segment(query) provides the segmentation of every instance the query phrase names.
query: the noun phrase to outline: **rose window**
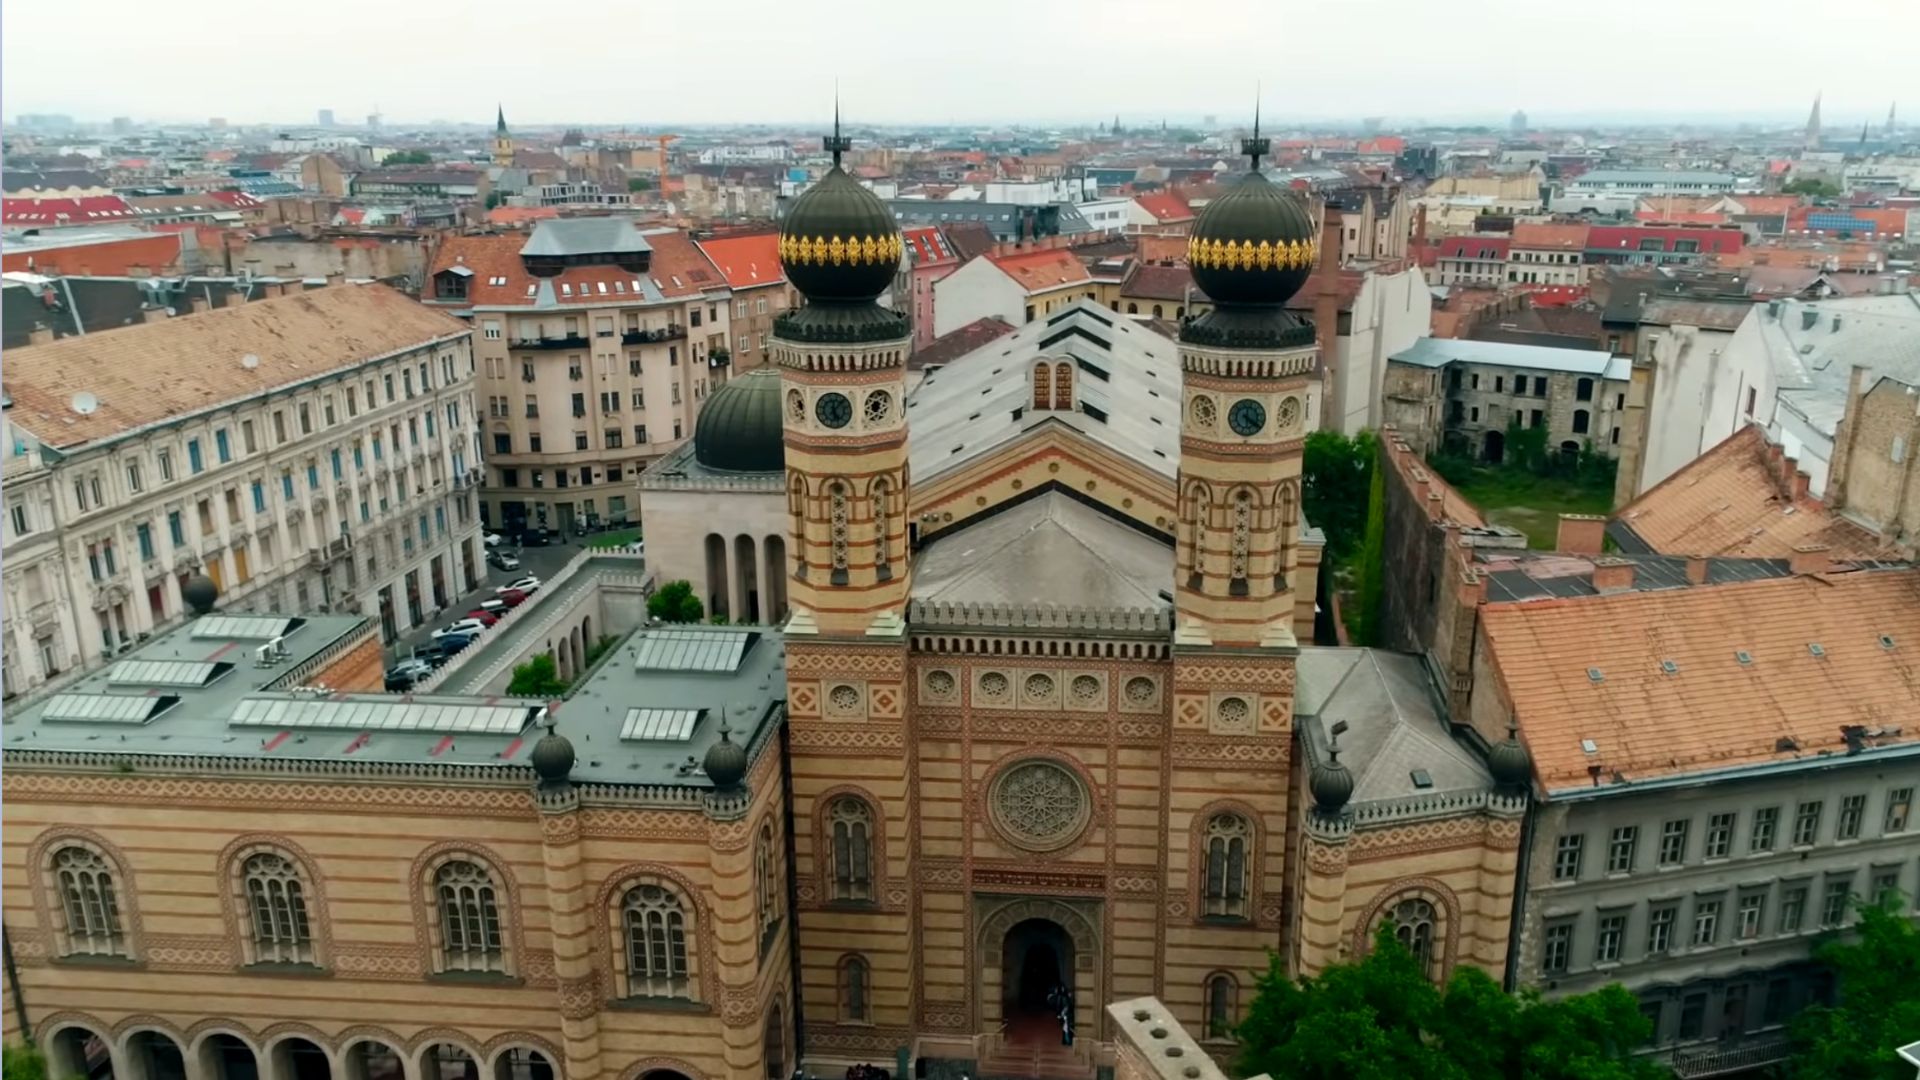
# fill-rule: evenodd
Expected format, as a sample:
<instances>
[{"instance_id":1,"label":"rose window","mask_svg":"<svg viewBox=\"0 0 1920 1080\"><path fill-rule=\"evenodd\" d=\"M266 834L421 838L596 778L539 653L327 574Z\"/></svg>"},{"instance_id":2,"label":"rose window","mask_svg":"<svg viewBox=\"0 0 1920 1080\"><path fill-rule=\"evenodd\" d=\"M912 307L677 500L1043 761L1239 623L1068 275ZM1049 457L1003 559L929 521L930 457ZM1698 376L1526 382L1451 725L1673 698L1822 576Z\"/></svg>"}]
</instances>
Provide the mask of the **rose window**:
<instances>
[{"instance_id":1,"label":"rose window","mask_svg":"<svg viewBox=\"0 0 1920 1080\"><path fill-rule=\"evenodd\" d=\"M1095 677L1090 675L1081 675L1075 677L1070 684L1070 691L1073 698L1076 702L1084 704L1091 703L1098 699L1101 688L1099 680Z\"/></svg>"},{"instance_id":2,"label":"rose window","mask_svg":"<svg viewBox=\"0 0 1920 1080\"><path fill-rule=\"evenodd\" d=\"M834 711L847 712L856 710L860 703L860 693L854 686L844 684L833 687L829 695L829 702Z\"/></svg>"},{"instance_id":3,"label":"rose window","mask_svg":"<svg viewBox=\"0 0 1920 1080\"><path fill-rule=\"evenodd\" d=\"M996 819L1004 831L1020 846L1041 850L1062 847L1080 833L1090 813L1088 795L1076 775L1052 761L1029 761L1012 767L1001 774L992 789L991 802Z\"/></svg>"},{"instance_id":4,"label":"rose window","mask_svg":"<svg viewBox=\"0 0 1920 1080\"><path fill-rule=\"evenodd\" d=\"M1044 674L1035 673L1028 676L1025 682L1025 692L1029 698L1041 699L1048 697L1052 694L1054 686L1052 678Z\"/></svg>"},{"instance_id":5,"label":"rose window","mask_svg":"<svg viewBox=\"0 0 1920 1080\"><path fill-rule=\"evenodd\" d=\"M949 698L953 693L955 686L954 676L949 672L942 670L938 670L928 673L926 680L926 686L929 693L936 698L945 699Z\"/></svg>"},{"instance_id":6,"label":"rose window","mask_svg":"<svg viewBox=\"0 0 1920 1080\"><path fill-rule=\"evenodd\" d=\"M988 700L1002 700L1007 696L1010 689L1010 682L1006 675L998 672L988 672L981 677L979 685L981 693Z\"/></svg>"},{"instance_id":7,"label":"rose window","mask_svg":"<svg viewBox=\"0 0 1920 1080\"><path fill-rule=\"evenodd\" d=\"M1155 687L1153 681L1144 677L1135 677L1127 682L1124 689L1125 696L1130 703L1137 705L1145 705L1151 703L1155 696Z\"/></svg>"}]
</instances>

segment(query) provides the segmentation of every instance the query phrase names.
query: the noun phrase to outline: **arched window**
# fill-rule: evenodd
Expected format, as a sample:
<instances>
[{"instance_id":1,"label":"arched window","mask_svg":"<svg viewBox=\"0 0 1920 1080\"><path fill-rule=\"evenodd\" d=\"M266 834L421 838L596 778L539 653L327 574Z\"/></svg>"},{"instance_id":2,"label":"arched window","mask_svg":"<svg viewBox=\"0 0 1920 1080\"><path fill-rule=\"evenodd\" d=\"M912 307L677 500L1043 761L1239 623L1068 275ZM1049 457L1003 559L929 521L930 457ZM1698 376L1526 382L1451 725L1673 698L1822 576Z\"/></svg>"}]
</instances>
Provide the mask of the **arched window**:
<instances>
[{"instance_id":1,"label":"arched window","mask_svg":"<svg viewBox=\"0 0 1920 1080\"><path fill-rule=\"evenodd\" d=\"M754 866L754 873L757 908L762 935L762 953L767 948L780 921L778 878L773 828L770 822L762 825L756 843Z\"/></svg>"},{"instance_id":2,"label":"arched window","mask_svg":"<svg viewBox=\"0 0 1920 1080\"><path fill-rule=\"evenodd\" d=\"M1223 973L1217 973L1209 978L1206 985L1206 1004L1205 1037L1214 1040L1231 1040L1234 1036L1234 1029L1237 1024L1237 985L1232 977Z\"/></svg>"},{"instance_id":3,"label":"arched window","mask_svg":"<svg viewBox=\"0 0 1920 1080\"><path fill-rule=\"evenodd\" d=\"M791 475L788 496L788 510L790 517L790 532L792 538L795 576L804 578L806 565L805 521L806 497L804 478L797 472Z\"/></svg>"},{"instance_id":4,"label":"arched window","mask_svg":"<svg viewBox=\"0 0 1920 1080\"><path fill-rule=\"evenodd\" d=\"M848 547L849 543L849 514L847 486L844 482L835 480L828 486L829 502L831 554L832 561L831 582L837 585L847 584L849 577Z\"/></svg>"},{"instance_id":5,"label":"arched window","mask_svg":"<svg viewBox=\"0 0 1920 1080\"><path fill-rule=\"evenodd\" d=\"M842 1022L869 1023L870 971L867 961L859 956L852 956L845 961L842 968L841 989Z\"/></svg>"},{"instance_id":6,"label":"arched window","mask_svg":"<svg viewBox=\"0 0 1920 1080\"><path fill-rule=\"evenodd\" d=\"M1201 546L1209 511L1207 488L1201 484L1195 484L1189 489L1184 524L1185 533L1184 546L1190 573L1196 584L1204 571L1204 562Z\"/></svg>"},{"instance_id":7,"label":"arched window","mask_svg":"<svg viewBox=\"0 0 1920 1080\"><path fill-rule=\"evenodd\" d=\"M102 855L86 847L71 844L54 852L51 861L65 919L64 955L131 956L119 909L112 867Z\"/></svg>"},{"instance_id":8,"label":"arched window","mask_svg":"<svg viewBox=\"0 0 1920 1080\"><path fill-rule=\"evenodd\" d=\"M828 810L831 833L833 878L832 895L835 900L872 900L871 811L863 801L850 796L836 799Z\"/></svg>"},{"instance_id":9,"label":"arched window","mask_svg":"<svg viewBox=\"0 0 1920 1080\"><path fill-rule=\"evenodd\" d=\"M1572 416L1572 431L1577 434L1585 434L1589 432L1590 426L1590 412L1585 409L1575 409Z\"/></svg>"},{"instance_id":10,"label":"arched window","mask_svg":"<svg viewBox=\"0 0 1920 1080\"><path fill-rule=\"evenodd\" d=\"M1127 314L1138 314L1138 304L1130 301L1127 305Z\"/></svg>"},{"instance_id":11,"label":"arched window","mask_svg":"<svg viewBox=\"0 0 1920 1080\"><path fill-rule=\"evenodd\" d=\"M1055 365L1054 374L1053 408L1057 410L1069 410L1073 408L1073 364L1063 361Z\"/></svg>"},{"instance_id":12,"label":"arched window","mask_svg":"<svg viewBox=\"0 0 1920 1080\"><path fill-rule=\"evenodd\" d=\"M870 488L874 531L874 553L876 576L879 580L889 580L892 575L890 561L890 514L891 486L885 478L876 478Z\"/></svg>"},{"instance_id":13,"label":"arched window","mask_svg":"<svg viewBox=\"0 0 1920 1080\"><path fill-rule=\"evenodd\" d=\"M1035 364L1033 371L1033 389L1032 408L1037 411L1051 409L1050 374L1048 365L1042 361Z\"/></svg>"},{"instance_id":14,"label":"arched window","mask_svg":"<svg viewBox=\"0 0 1920 1080\"><path fill-rule=\"evenodd\" d=\"M495 882L491 874L478 863L464 859L455 859L440 866L435 875L441 935L440 947L444 969L449 971L506 972L506 958Z\"/></svg>"},{"instance_id":15,"label":"arched window","mask_svg":"<svg viewBox=\"0 0 1920 1080\"><path fill-rule=\"evenodd\" d=\"M1434 978L1434 952L1433 945L1435 913L1432 903L1416 897L1400 901L1389 911L1388 918L1393 922L1395 939L1412 954L1422 974L1429 979Z\"/></svg>"},{"instance_id":16,"label":"arched window","mask_svg":"<svg viewBox=\"0 0 1920 1080\"><path fill-rule=\"evenodd\" d=\"M1245 595L1248 589L1247 582L1250 558L1250 536L1254 509L1252 493L1244 488L1235 493L1232 508L1231 559L1230 564L1230 591L1235 595Z\"/></svg>"},{"instance_id":17,"label":"arched window","mask_svg":"<svg viewBox=\"0 0 1920 1080\"><path fill-rule=\"evenodd\" d=\"M309 964L314 962L313 944L305 891L297 866L291 859L275 852L261 852L248 857L242 867L243 885L251 928L253 961L259 963Z\"/></svg>"},{"instance_id":18,"label":"arched window","mask_svg":"<svg viewBox=\"0 0 1920 1080\"><path fill-rule=\"evenodd\" d=\"M1152 306L1152 314L1155 319L1159 319L1163 317L1163 309L1162 305L1156 304Z\"/></svg>"},{"instance_id":19,"label":"arched window","mask_svg":"<svg viewBox=\"0 0 1920 1080\"><path fill-rule=\"evenodd\" d=\"M1248 849L1252 831L1245 819L1236 814L1218 814L1208 820L1204 858L1205 879L1203 913L1209 916L1245 919L1247 910L1248 876Z\"/></svg>"},{"instance_id":20,"label":"arched window","mask_svg":"<svg viewBox=\"0 0 1920 1080\"><path fill-rule=\"evenodd\" d=\"M626 958L624 998L688 998L692 997L687 958L687 916L678 896L660 885L642 884L627 891L621 904Z\"/></svg>"}]
</instances>

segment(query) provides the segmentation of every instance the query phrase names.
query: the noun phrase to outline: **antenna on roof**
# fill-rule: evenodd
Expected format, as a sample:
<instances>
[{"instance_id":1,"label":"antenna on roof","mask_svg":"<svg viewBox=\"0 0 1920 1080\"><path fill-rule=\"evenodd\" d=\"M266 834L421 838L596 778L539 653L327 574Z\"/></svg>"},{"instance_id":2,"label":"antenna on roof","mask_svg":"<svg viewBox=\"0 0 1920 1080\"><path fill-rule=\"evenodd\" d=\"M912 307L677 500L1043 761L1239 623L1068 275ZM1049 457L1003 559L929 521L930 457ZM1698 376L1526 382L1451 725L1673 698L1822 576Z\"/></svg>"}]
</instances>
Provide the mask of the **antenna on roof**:
<instances>
[{"instance_id":1,"label":"antenna on roof","mask_svg":"<svg viewBox=\"0 0 1920 1080\"><path fill-rule=\"evenodd\" d=\"M74 393L69 401L73 412L82 416L88 416L96 412L99 406L99 401L96 395L89 391L82 390Z\"/></svg>"},{"instance_id":2,"label":"antenna on roof","mask_svg":"<svg viewBox=\"0 0 1920 1080\"><path fill-rule=\"evenodd\" d=\"M834 100L834 124L832 134L823 141L823 146L832 156L834 169L840 168L842 153L851 149L851 140L841 134L840 107L838 93L838 86L836 78Z\"/></svg>"},{"instance_id":3,"label":"antenna on roof","mask_svg":"<svg viewBox=\"0 0 1920 1080\"><path fill-rule=\"evenodd\" d=\"M1269 140L1260 136L1260 98L1261 92L1260 83L1256 82L1256 103L1252 136L1242 140L1242 153L1250 157L1250 171L1258 174L1260 158L1269 152L1271 144Z\"/></svg>"}]
</instances>

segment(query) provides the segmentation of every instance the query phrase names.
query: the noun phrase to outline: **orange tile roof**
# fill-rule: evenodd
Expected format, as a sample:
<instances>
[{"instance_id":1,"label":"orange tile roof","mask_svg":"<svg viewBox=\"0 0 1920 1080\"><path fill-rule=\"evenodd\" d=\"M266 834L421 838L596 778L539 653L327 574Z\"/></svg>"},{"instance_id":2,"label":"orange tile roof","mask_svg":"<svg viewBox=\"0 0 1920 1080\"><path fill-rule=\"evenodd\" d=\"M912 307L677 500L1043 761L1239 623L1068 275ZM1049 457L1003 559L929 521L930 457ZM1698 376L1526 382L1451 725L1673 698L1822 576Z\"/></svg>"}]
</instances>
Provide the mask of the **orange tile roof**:
<instances>
[{"instance_id":1,"label":"orange tile roof","mask_svg":"<svg viewBox=\"0 0 1920 1080\"><path fill-rule=\"evenodd\" d=\"M1190 221L1194 219L1195 215L1190 206L1177 195L1170 192L1156 192L1135 196L1134 201L1153 215L1156 220L1162 223Z\"/></svg>"},{"instance_id":2,"label":"orange tile roof","mask_svg":"<svg viewBox=\"0 0 1920 1080\"><path fill-rule=\"evenodd\" d=\"M1511 243L1511 249L1580 251L1584 249L1590 230L1588 225L1576 225L1519 223L1514 226Z\"/></svg>"},{"instance_id":3,"label":"orange tile roof","mask_svg":"<svg viewBox=\"0 0 1920 1080\"><path fill-rule=\"evenodd\" d=\"M431 276L457 266L470 270L467 300L457 306L527 306L534 301L529 289L540 280L527 272L519 252L530 239L525 232L493 235L446 235L433 259L425 296L432 298ZM725 279L684 231L641 229L641 235L652 249L650 268L645 274L667 299L682 298L725 287ZM632 292L635 274L604 264L571 267L551 279L556 300L561 304L646 302L644 295Z\"/></svg>"},{"instance_id":4,"label":"orange tile roof","mask_svg":"<svg viewBox=\"0 0 1920 1080\"><path fill-rule=\"evenodd\" d=\"M1737 203L1746 214L1755 215L1786 214L1803 204L1804 200L1798 196L1781 196L1740 195L1730 197L1730 201Z\"/></svg>"},{"instance_id":5,"label":"orange tile roof","mask_svg":"<svg viewBox=\"0 0 1920 1080\"><path fill-rule=\"evenodd\" d=\"M1038 293L1092 280L1085 266L1069 249L1057 249L1034 250L1005 255L989 256L993 263L1015 280L1028 293Z\"/></svg>"},{"instance_id":6,"label":"orange tile roof","mask_svg":"<svg viewBox=\"0 0 1920 1080\"><path fill-rule=\"evenodd\" d=\"M1829 511L1820 499L1793 490L1794 463L1766 439L1758 424L1746 426L1620 509L1614 517L1616 528L1625 527L1659 554L1790 558L1796 545L1825 544L1836 559L1889 557L1874 535Z\"/></svg>"},{"instance_id":7,"label":"orange tile roof","mask_svg":"<svg viewBox=\"0 0 1920 1080\"><path fill-rule=\"evenodd\" d=\"M697 242L699 247L734 289L747 289L785 281L784 273L778 259L778 234L774 232L709 239Z\"/></svg>"},{"instance_id":8,"label":"orange tile roof","mask_svg":"<svg viewBox=\"0 0 1920 1080\"><path fill-rule=\"evenodd\" d=\"M679 230L642 230L642 235L653 250L650 273L666 296L673 298L696 295L711 289L724 289L727 281L687 233Z\"/></svg>"},{"instance_id":9,"label":"orange tile roof","mask_svg":"<svg viewBox=\"0 0 1920 1080\"><path fill-rule=\"evenodd\" d=\"M1913 672L1920 651L1920 570L1903 568L1786 577L1680 589L1491 604L1481 607L1481 628L1500 687L1533 757L1536 775L1549 790L1592 785L1589 768L1598 765L1604 786L1618 770L1626 783L1845 754L1842 726L1903 727L1905 732L1868 739L1869 746L1920 740L1920 681Z\"/></svg>"},{"instance_id":10,"label":"orange tile roof","mask_svg":"<svg viewBox=\"0 0 1920 1080\"><path fill-rule=\"evenodd\" d=\"M53 447L70 448L321 376L373 358L428 342L470 334L468 325L384 285L342 285L193 314L103 334L91 334L7 350L3 384L13 403L11 419ZM92 392L99 408L84 417L70 408L74 393ZM253 368L241 363L248 353L259 359Z\"/></svg>"}]
</instances>

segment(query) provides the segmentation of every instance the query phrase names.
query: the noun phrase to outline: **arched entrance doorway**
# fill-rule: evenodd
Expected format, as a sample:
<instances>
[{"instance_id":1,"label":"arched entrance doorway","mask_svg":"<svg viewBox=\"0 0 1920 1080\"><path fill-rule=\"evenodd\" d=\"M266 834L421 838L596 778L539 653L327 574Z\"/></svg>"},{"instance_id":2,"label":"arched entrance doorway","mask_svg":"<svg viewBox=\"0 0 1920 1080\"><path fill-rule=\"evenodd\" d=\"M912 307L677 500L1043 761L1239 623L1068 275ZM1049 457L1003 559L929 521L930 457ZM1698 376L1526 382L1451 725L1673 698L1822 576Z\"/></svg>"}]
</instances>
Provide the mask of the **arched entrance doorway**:
<instances>
[{"instance_id":1,"label":"arched entrance doorway","mask_svg":"<svg viewBox=\"0 0 1920 1080\"><path fill-rule=\"evenodd\" d=\"M1484 433L1483 452L1483 459L1490 464L1501 464L1504 459L1504 451L1505 433L1497 430L1490 430Z\"/></svg>"},{"instance_id":2,"label":"arched entrance doorway","mask_svg":"<svg viewBox=\"0 0 1920 1080\"><path fill-rule=\"evenodd\" d=\"M277 1080L330 1080L332 1072L331 1064L324 1049L305 1038L289 1037L273 1045L269 1055Z\"/></svg>"},{"instance_id":3,"label":"arched entrance doorway","mask_svg":"<svg viewBox=\"0 0 1920 1080\"><path fill-rule=\"evenodd\" d=\"M76 1026L66 1026L57 1031L50 1040L48 1059L48 1074L62 1079L83 1078L87 1080L111 1080L115 1075L109 1047L104 1039L87 1028Z\"/></svg>"},{"instance_id":4,"label":"arched entrance doorway","mask_svg":"<svg viewBox=\"0 0 1920 1080\"><path fill-rule=\"evenodd\" d=\"M1002 1013L1009 1041L1026 1042L1058 1042L1061 1035L1055 995L1063 988L1071 989L1074 982L1074 943L1065 929L1050 919L1030 917L1007 930L1002 951Z\"/></svg>"},{"instance_id":5,"label":"arched entrance doorway","mask_svg":"<svg viewBox=\"0 0 1920 1080\"><path fill-rule=\"evenodd\" d=\"M163 1032L144 1030L133 1034L128 1042L129 1055L142 1076L147 1080L186 1080L187 1073L183 1053L178 1043Z\"/></svg>"}]
</instances>

